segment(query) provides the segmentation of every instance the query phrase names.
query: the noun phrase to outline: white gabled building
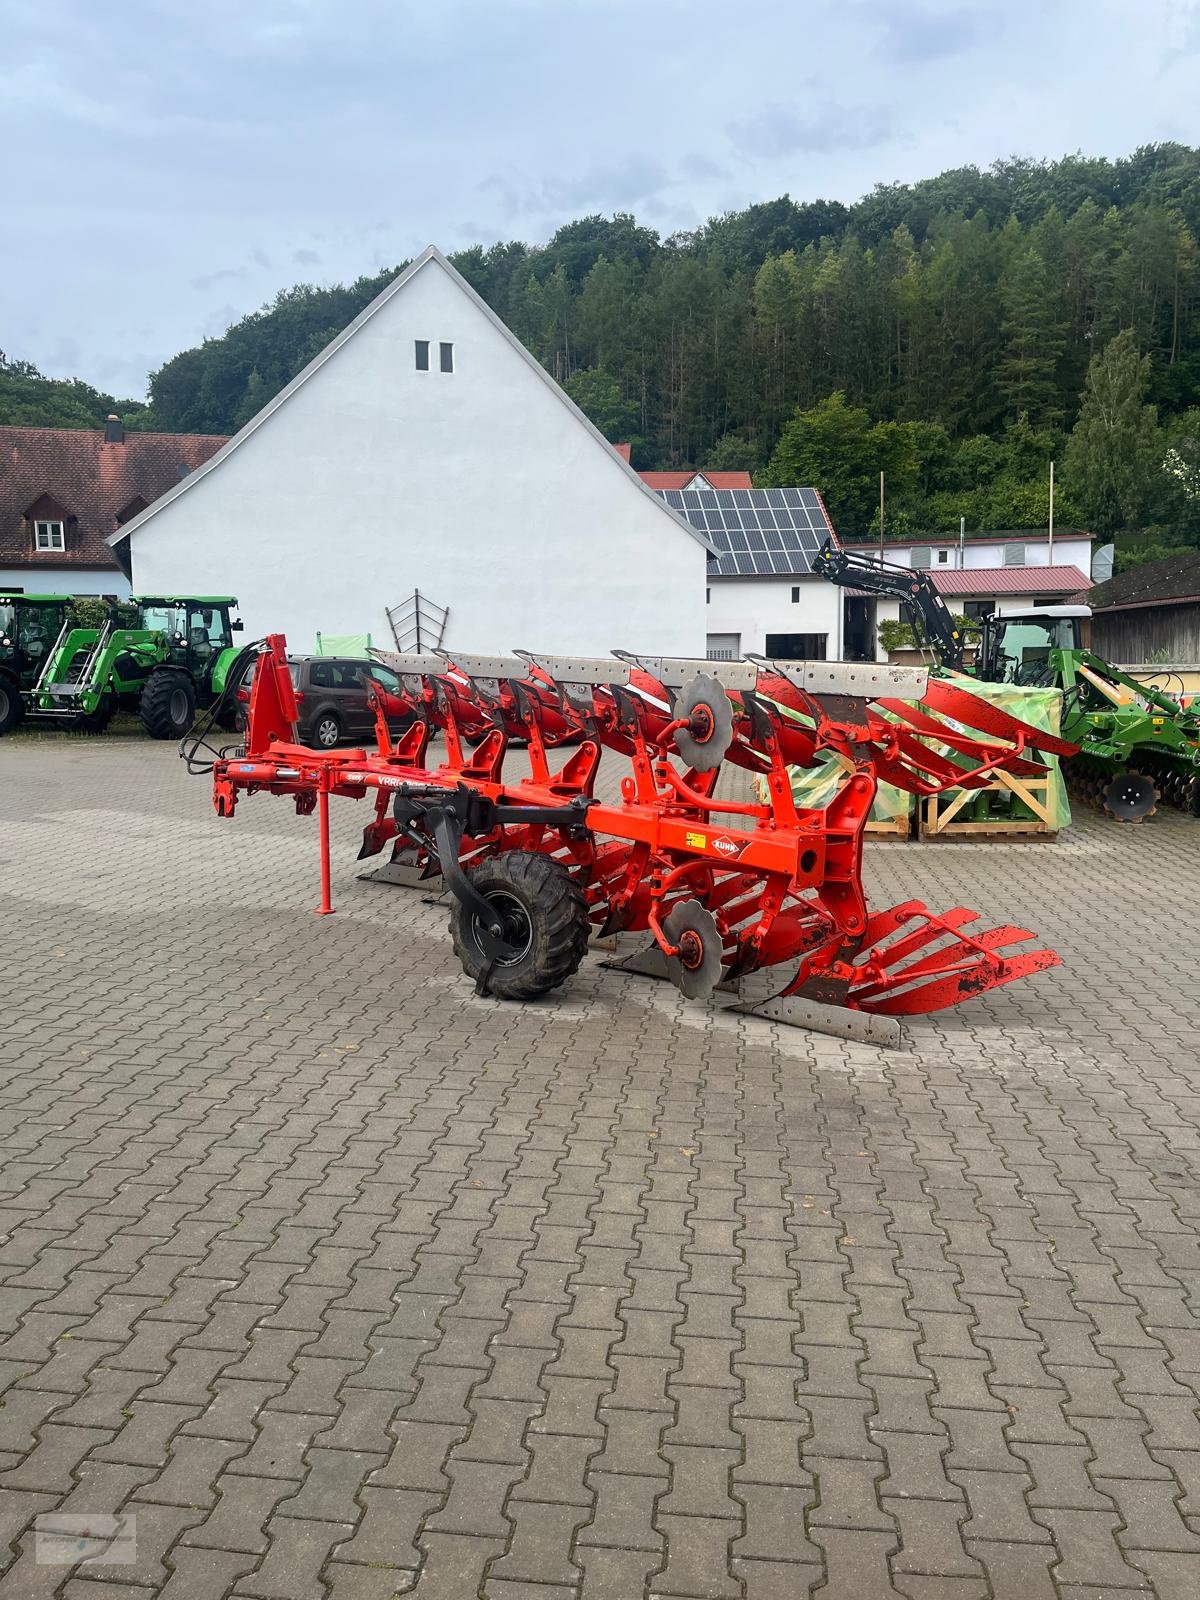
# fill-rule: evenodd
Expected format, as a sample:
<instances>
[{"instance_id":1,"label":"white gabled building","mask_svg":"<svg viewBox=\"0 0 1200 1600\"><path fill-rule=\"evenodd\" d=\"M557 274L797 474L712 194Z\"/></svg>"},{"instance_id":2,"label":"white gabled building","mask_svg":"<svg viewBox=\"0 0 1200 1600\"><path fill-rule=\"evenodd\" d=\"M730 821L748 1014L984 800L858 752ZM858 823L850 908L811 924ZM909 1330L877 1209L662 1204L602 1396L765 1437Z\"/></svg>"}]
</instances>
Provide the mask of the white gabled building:
<instances>
[{"instance_id":1,"label":"white gabled building","mask_svg":"<svg viewBox=\"0 0 1200 1600\"><path fill-rule=\"evenodd\" d=\"M282 630L295 650L311 650L316 634L362 634L390 645L388 608L403 608L418 590L431 607L448 608L444 645L493 654L519 647L597 655L619 646L659 654L704 655L707 539L641 481L439 251L430 247L212 458L123 527L110 541L129 561L134 592L237 595L249 637Z\"/></svg>"}]
</instances>

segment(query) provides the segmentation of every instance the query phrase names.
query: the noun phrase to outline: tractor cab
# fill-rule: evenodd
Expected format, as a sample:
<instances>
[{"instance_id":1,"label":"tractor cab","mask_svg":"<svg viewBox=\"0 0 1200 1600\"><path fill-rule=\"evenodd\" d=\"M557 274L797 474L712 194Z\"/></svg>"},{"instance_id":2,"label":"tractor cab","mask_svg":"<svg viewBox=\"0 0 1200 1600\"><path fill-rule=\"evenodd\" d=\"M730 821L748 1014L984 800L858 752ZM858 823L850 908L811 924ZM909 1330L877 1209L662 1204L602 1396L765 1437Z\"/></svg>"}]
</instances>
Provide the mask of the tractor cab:
<instances>
[{"instance_id":1,"label":"tractor cab","mask_svg":"<svg viewBox=\"0 0 1200 1600\"><path fill-rule=\"evenodd\" d=\"M133 602L137 609L139 628L161 634L165 638L170 664L183 669L198 684L207 685L222 654L233 647L233 633L242 631L243 623L231 614L237 606L237 600L229 596L175 597L137 596Z\"/></svg>"},{"instance_id":2,"label":"tractor cab","mask_svg":"<svg viewBox=\"0 0 1200 1600\"><path fill-rule=\"evenodd\" d=\"M56 642L72 602L72 596L53 594L0 593L0 666L22 679L35 674Z\"/></svg>"},{"instance_id":3,"label":"tractor cab","mask_svg":"<svg viewBox=\"0 0 1200 1600\"><path fill-rule=\"evenodd\" d=\"M1016 610L992 615L984 619L977 669L978 676L986 681L1011 683L1024 686L1061 686L1061 653L1081 650L1081 621L1091 616L1090 608L1082 605L1058 605Z\"/></svg>"},{"instance_id":4,"label":"tractor cab","mask_svg":"<svg viewBox=\"0 0 1200 1600\"><path fill-rule=\"evenodd\" d=\"M0 592L0 735L12 728L24 715L23 694L32 686L59 639L72 604L72 597L58 594L28 594L21 592Z\"/></svg>"}]
</instances>

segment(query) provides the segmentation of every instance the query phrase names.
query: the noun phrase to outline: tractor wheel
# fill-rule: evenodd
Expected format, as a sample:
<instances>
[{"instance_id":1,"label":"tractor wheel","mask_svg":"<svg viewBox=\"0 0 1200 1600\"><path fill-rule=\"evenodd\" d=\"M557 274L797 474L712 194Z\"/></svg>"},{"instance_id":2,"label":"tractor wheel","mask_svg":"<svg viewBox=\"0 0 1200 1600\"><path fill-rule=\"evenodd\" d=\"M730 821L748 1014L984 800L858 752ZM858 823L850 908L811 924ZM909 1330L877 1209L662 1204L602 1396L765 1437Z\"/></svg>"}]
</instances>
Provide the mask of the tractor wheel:
<instances>
[{"instance_id":1,"label":"tractor wheel","mask_svg":"<svg viewBox=\"0 0 1200 1600\"><path fill-rule=\"evenodd\" d=\"M192 726L196 705L195 691L190 679L180 672L158 671L151 674L142 691L139 708L140 719L144 729L151 738L163 740L182 738Z\"/></svg>"},{"instance_id":2,"label":"tractor wheel","mask_svg":"<svg viewBox=\"0 0 1200 1600\"><path fill-rule=\"evenodd\" d=\"M472 884L494 908L513 952L495 959L483 948L479 923L473 912L456 899L452 902L450 922L453 945L466 974L500 999L531 1000L561 985L578 969L588 946L590 925L584 896L563 867L539 852L510 851L482 862L469 873Z\"/></svg>"},{"instance_id":3,"label":"tractor wheel","mask_svg":"<svg viewBox=\"0 0 1200 1600\"><path fill-rule=\"evenodd\" d=\"M7 733L21 721L24 713L24 705L17 687L13 680L5 676L0 676L0 735Z\"/></svg>"}]
</instances>

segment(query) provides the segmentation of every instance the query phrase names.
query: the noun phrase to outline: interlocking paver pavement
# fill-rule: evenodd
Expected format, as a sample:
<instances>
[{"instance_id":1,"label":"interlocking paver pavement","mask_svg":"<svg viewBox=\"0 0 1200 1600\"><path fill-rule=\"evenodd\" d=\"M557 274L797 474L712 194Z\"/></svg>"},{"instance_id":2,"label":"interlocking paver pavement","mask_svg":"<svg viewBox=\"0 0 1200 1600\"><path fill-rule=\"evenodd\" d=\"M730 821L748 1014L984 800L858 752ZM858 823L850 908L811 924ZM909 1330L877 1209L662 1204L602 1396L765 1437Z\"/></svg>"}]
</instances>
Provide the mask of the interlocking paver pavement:
<instances>
[{"instance_id":1,"label":"interlocking paver pavement","mask_svg":"<svg viewBox=\"0 0 1200 1600\"><path fill-rule=\"evenodd\" d=\"M441 905L355 878L360 806L334 807L338 916L317 919L314 824L263 797L223 824L169 749L137 740L14 739L0 744L0 911L7 934L0 1053L0 1600L383 1600L414 1593L426 1600L801 1600L1085 1600L1200 1596L1200 823L1167 812L1142 829L1085 819L1054 846L868 845L868 881L877 904L916 896L1034 927L1069 965L914 1027L915 1048L894 1054L695 1009L670 989L588 964L567 991L520 1008L477 998L454 966ZM38 1563L33 1519L52 1512L136 1517L136 1559L119 1565Z\"/></svg>"}]
</instances>

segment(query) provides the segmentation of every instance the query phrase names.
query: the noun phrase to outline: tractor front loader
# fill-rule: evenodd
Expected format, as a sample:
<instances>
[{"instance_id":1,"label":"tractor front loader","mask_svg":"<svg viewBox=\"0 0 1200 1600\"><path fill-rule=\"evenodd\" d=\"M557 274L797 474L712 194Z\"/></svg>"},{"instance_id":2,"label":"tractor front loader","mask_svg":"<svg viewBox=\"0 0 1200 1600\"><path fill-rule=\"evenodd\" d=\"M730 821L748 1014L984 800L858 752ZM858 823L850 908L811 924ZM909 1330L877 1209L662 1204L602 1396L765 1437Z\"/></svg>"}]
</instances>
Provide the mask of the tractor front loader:
<instances>
[{"instance_id":1,"label":"tractor front loader","mask_svg":"<svg viewBox=\"0 0 1200 1600\"><path fill-rule=\"evenodd\" d=\"M23 694L23 714L85 732L103 731L118 708L138 713L146 734L155 739L178 739L190 729L197 710L222 700L228 670L239 654L231 638L243 625L229 613L238 602L230 597L136 597L126 602L109 602L107 619L101 627L77 627L68 615L32 684Z\"/></svg>"},{"instance_id":2,"label":"tractor front loader","mask_svg":"<svg viewBox=\"0 0 1200 1600\"><path fill-rule=\"evenodd\" d=\"M289 795L300 814L318 813L322 914L331 912L328 808L331 795L376 800L359 856L377 855L386 845L414 884L436 877L449 893L453 947L479 993L526 1001L559 987L578 969L592 934L646 933L651 942L629 969L668 977L691 999L717 995L737 1011L885 1043L899 1042L901 1016L935 1011L1059 963L1053 951L1013 949L1033 936L1017 926L977 930L977 913L961 908L938 914L914 899L880 913L868 909L862 883L863 836L880 772L920 793L986 784L998 768L1043 772L1037 748L1074 749L945 684L938 686L938 708L922 703L930 687L925 670L832 662L675 660L641 655L575 659L524 652L509 657L387 655L418 718L393 745L382 702L377 700L375 749L315 751L295 741L296 706L282 635L264 640L250 689L245 749L200 764L195 734L180 747L193 771L211 772L217 814L232 817L242 794ZM828 751L842 764L846 777L832 803L820 810L796 806L788 766L810 764ZM726 761L759 777L762 800L717 798L717 781ZM624 768L612 800L596 795L601 757ZM525 741L528 776L505 776L506 753L513 738ZM445 736L445 759L434 765L426 759L432 730Z\"/></svg>"},{"instance_id":3,"label":"tractor front loader","mask_svg":"<svg viewBox=\"0 0 1200 1600\"><path fill-rule=\"evenodd\" d=\"M62 628L72 604L72 597L58 594L0 593L0 735L9 731L23 719L25 708L24 695L33 687Z\"/></svg>"}]
</instances>

